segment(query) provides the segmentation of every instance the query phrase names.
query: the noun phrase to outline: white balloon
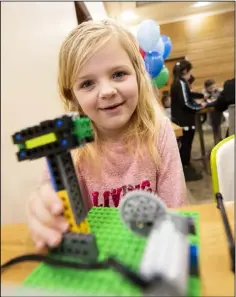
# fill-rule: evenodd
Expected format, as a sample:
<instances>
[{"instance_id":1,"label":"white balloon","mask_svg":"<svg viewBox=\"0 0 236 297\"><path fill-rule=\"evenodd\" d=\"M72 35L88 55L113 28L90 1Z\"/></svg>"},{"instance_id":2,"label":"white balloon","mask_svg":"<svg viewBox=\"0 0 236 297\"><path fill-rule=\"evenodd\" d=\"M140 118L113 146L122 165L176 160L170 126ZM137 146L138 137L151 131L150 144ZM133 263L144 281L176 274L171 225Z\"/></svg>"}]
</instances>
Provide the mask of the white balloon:
<instances>
[{"instance_id":1,"label":"white balloon","mask_svg":"<svg viewBox=\"0 0 236 297\"><path fill-rule=\"evenodd\" d=\"M160 38L156 46L156 49L155 50L162 56L163 56L165 48L164 42L163 42L162 38Z\"/></svg>"},{"instance_id":2,"label":"white balloon","mask_svg":"<svg viewBox=\"0 0 236 297\"><path fill-rule=\"evenodd\" d=\"M148 52L154 50L160 38L160 26L153 20L144 20L139 26L137 34L137 39L140 46L144 51Z\"/></svg>"}]
</instances>

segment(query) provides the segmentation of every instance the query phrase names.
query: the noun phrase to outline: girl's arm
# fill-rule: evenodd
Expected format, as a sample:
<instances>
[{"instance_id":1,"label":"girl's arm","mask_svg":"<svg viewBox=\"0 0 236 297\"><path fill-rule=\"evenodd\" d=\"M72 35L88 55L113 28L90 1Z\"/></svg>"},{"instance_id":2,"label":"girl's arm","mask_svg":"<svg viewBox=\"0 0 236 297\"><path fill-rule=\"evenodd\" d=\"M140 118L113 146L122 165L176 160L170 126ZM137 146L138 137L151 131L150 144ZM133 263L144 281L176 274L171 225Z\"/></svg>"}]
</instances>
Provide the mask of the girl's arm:
<instances>
[{"instance_id":1,"label":"girl's arm","mask_svg":"<svg viewBox=\"0 0 236 297\"><path fill-rule=\"evenodd\" d=\"M202 105L195 102L193 99L191 94L193 94L188 90L187 89L186 84L182 81L180 81L178 85L178 91L179 101L183 103L185 106L194 111L198 111L198 110L202 109ZM205 97L202 94L203 98Z\"/></svg>"},{"instance_id":2,"label":"girl's arm","mask_svg":"<svg viewBox=\"0 0 236 297\"><path fill-rule=\"evenodd\" d=\"M165 118L161 127L161 131L159 139L159 153L161 158L160 162L161 162L158 172L157 181L157 193L160 197L166 204L169 207L178 207L187 204L187 196L186 185L183 170L176 138L170 120L167 118Z\"/></svg>"},{"instance_id":3,"label":"girl's arm","mask_svg":"<svg viewBox=\"0 0 236 297\"><path fill-rule=\"evenodd\" d=\"M203 93L196 92L192 92L191 90L191 93L192 99L204 99L205 97Z\"/></svg>"}]
</instances>

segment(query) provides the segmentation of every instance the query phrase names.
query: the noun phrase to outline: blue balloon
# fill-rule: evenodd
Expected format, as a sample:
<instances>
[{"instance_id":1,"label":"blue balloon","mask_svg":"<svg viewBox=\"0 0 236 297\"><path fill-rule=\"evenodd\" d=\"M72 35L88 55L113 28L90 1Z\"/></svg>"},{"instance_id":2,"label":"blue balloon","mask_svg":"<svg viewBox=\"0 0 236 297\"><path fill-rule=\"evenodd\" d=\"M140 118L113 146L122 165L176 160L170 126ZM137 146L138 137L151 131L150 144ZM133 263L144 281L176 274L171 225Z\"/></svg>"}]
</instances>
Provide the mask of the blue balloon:
<instances>
[{"instance_id":1,"label":"blue balloon","mask_svg":"<svg viewBox=\"0 0 236 297\"><path fill-rule=\"evenodd\" d=\"M160 26L153 20L144 20L139 26L139 28L137 32L137 40L141 48L146 52L148 52L154 50L160 38Z\"/></svg>"},{"instance_id":2,"label":"blue balloon","mask_svg":"<svg viewBox=\"0 0 236 297\"><path fill-rule=\"evenodd\" d=\"M147 53L144 57L145 67L147 71L151 77L152 78L156 77L161 71L164 63L164 61L161 55L155 51Z\"/></svg>"},{"instance_id":3,"label":"blue balloon","mask_svg":"<svg viewBox=\"0 0 236 297\"><path fill-rule=\"evenodd\" d=\"M162 35L161 37L164 44L164 50L163 59L165 60L170 54L172 50L172 44L171 40L168 36Z\"/></svg>"}]
</instances>

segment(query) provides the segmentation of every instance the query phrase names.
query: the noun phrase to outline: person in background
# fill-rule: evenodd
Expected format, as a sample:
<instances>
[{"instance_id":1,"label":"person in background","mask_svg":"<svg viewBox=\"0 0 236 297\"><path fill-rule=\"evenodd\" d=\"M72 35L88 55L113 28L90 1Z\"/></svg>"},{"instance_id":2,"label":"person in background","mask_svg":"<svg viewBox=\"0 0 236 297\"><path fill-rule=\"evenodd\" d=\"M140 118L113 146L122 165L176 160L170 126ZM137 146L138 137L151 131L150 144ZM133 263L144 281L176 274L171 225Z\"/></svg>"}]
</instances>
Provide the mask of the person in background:
<instances>
[{"instance_id":1,"label":"person in background","mask_svg":"<svg viewBox=\"0 0 236 297\"><path fill-rule=\"evenodd\" d=\"M207 99L207 102L212 102L217 100L219 96L222 91L222 89L216 87L216 85L215 80L211 79L209 79L204 82L204 88L203 93Z\"/></svg>"},{"instance_id":2,"label":"person in background","mask_svg":"<svg viewBox=\"0 0 236 297\"><path fill-rule=\"evenodd\" d=\"M217 100L212 102L208 102L208 106L213 106L217 112L223 112L227 110L230 105L234 105L235 103L235 78L231 78L233 79L226 80L224 84L222 92L219 95ZM234 117L232 113L232 120L229 121L232 123L232 130L234 130L233 127L235 127L234 122ZM229 128L226 135L226 138L229 134Z\"/></svg>"},{"instance_id":3,"label":"person in background","mask_svg":"<svg viewBox=\"0 0 236 297\"><path fill-rule=\"evenodd\" d=\"M214 106L217 111L222 111L220 112L226 111L230 104L235 104L235 78L234 78L226 81L225 81L222 92L220 94L215 102L213 102L211 106Z\"/></svg>"},{"instance_id":4,"label":"person in background","mask_svg":"<svg viewBox=\"0 0 236 297\"><path fill-rule=\"evenodd\" d=\"M171 99L170 95L168 91L164 91L162 97L162 104L165 109L165 112L168 118L171 118L171 109L170 107L171 103Z\"/></svg>"},{"instance_id":5,"label":"person in background","mask_svg":"<svg viewBox=\"0 0 236 297\"><path fill-rule=\"evenodd\" d=\"M195 113L200 110L206 107L207 103L203 101L200 105L194 101L195 98L203 99L204 95L201 93L191 92L189 85L189 80L191 76L192 65L188 60L183 60L176 63L173 69L173 75L174 79L172 84L170 93L171 97L171 117L172 121L183 128L183 135L181 141L180 154L186 181L194 181L202 179L201 173L198 173L194 167L190 163L191 154L192 146L193 141L195 132Z\"/></svg>"},{"instance_id":6,"label":"person in background","mask_svg":"<svg viewBox=\"0 0 236 297\"><path fill-rule=\"evenodd\" d=\"M221 125L221 124L223 120L223 114L221 111L215 110L213 111L208 113L209 121L212 128L214 139L214 141L215 145L222 140ZM216 87L215 81L213 79L209 79L204 82L204 87L203 94L204 92L206 99L207 97L206 102L209 104L216 101L219 97L222 90L221 89Z\"/></svg>"},{"instance_id":7,"label":"person in background","mask_svg":"<svg viewBox=\"0 0 236 297\"><path fill-rule=\"evenodd\" d=\"M192 75L190 75L190 77L188 81L189 85L189 88L192 89L192 85L195 80L195 77Z\"/></svg>"}]
</instances>

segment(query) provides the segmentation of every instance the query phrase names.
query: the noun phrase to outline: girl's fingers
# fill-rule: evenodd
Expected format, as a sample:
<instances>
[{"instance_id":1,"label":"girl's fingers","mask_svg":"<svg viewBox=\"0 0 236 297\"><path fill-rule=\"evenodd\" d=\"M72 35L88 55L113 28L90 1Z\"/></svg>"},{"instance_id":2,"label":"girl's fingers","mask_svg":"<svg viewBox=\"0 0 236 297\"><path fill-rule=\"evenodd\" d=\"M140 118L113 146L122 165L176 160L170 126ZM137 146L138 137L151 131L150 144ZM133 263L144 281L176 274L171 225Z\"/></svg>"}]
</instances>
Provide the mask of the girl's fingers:
<instances>
[{"instance_id":1,"label":"girl's fingers","mask_svg":"<svg viewBox=\"0 0 236 297\"><path fill-rule=\"evenodd\" d=\"M35 244L36 250L38 251L42 251L46 246L46 244L42 238L41 238L31 231L31 233L30 231L32 239Z\"/></svg>"},{"instance_id":2,"label":"girl's fingers","mask_svg":"<svg viewBox=\"0 0 236 297\"><path fill-rule=\"evenodd\" d=\"M69 225L66 221L62 216L57 216L53 215L49 212L48 208L46 208L43 202L39 199L33 199L31 202L30 209L29 209L33 218L34 217L43 225L52 229L55 229L61 232L66 232L69 226Z\"/></svg>"},{"instance_id":3,"label":"girl's fingers","mask_svg":"<svg viewBox=\"0 0 236 297\"><path fill-rule=\"evenodd\" d=\"M47 209L54 215L60 215L63 211L63 204L61 200L53 189L53 188L50 182L46 182L40 189L39 196L41 197L42 201Z\"/></svg>"},{"instance_id":4,"label":"girl's fingers","mask_svg":"<svg viewBox=\"0 0 236 297\"><path fill-rule=\"evenodd\" d=\"M32 217L30 223L30 232L34 241L39 248L43 247L46 245L50 247L56 247L61 242L62 238L62 233L54 229L52 229L40 223L37 219Z\"/></svg>"}]
</instances>

